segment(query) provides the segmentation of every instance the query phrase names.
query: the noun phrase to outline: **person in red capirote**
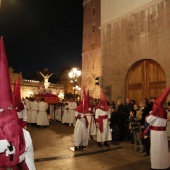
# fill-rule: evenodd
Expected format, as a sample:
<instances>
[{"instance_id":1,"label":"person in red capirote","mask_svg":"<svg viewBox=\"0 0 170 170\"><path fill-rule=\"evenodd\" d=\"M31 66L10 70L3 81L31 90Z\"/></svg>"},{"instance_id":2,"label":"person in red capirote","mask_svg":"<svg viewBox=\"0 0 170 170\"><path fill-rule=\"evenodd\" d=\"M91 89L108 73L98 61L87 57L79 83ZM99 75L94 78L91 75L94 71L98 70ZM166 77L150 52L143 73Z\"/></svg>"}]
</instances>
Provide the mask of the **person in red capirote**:
<instances>
[{"instance_id":1,"label":"person in red capirote","mask_svg":"<svg viewBox=\"0 0 170 170\"><path fill-rule=\"evenodd\" d=\"M19 123L13 99L11 86L9 73L8 64L6 56L3 39L1 36L0 41L0 81L1 79L0 88L0 153L1 151L0 158L0 170L4 170L8 169L19 170L19 168L22 170L34 170L36 169L34 163L34 156L32 142L29 132L22 128Z\"/></svg>"},{"instance_id":2,"label":"person in red capirote","mask_svg":"<svg viewBox=\"0 0 170 170\"><path fill-rule=\"evenodd\" d=\"M96 107L95 117L96 121L97 133L97 142L99 147L103 147L102 146L101 142L104 142L104 146L110 147L110 146L107 142L112 140L110 128L109 123L110 125L110 119L111 115L110 110L107 103L104 93L104 91L105 90L101 89L101 96L100 101Z\"/></svg>"},{"instance_id":3,"label":"person in red capirote","mask_svg":"<svg viewBox=\"0 0 170 170\"><path fill-rule=\"evenodd\" d=\"M87 114L89 113L89 103L85 90L84 86L83 89L83 96L82 100L78 106L76 107L75 111L76 123L74 131L74 141L75 151L80 150L85 150L85 149L88 145L88 124L89 126L88 121L86 115Z\"/></svg>"},{"instance_id":4,"label":"person in red capirote","mask_svg":"<svg viewBox=\"0 0 170 170\"><path fill-rule=\"evenodd\" d=\"M27 124L27 113L26 106L25 106L23 101L21 101L20 88L20 79L18 76L18 78L15 85L13 97L14 99L15 109L16 109L19 120L20 125L24 128L26 128Z\"/></svg>"},{"instance_id":5,"label":"person in red capirote","mask_svg":"<svg viewBox=\"0 0 170 170\"><path fill-rule=\"evenodd\" d=\"M152 110L147 118L146 118L148 123L150 126L150 135L151 145L150 149L151 161L151 168L154 169L168 169L170 166L170 155L168 151L168 146L166 130L167 120L167 115L166 111L163 106L164 103L170 91L170 87L166 89L164 93L163 93L154 101Z\"/></svg>"}]
</instances>

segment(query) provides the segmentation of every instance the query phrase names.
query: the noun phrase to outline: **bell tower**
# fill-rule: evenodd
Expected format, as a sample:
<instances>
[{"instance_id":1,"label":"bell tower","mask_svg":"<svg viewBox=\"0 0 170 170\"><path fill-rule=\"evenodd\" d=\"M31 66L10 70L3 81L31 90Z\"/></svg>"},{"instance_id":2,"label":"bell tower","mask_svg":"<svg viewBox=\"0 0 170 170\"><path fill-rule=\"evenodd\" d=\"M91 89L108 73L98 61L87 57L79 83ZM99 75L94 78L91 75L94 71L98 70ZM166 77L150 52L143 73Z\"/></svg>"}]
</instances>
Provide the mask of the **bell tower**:
<instances>
[{"instance_id":1,"label":"bell tower","mask_svg":"<svg viewBox=\"0 0 170 170\"><path fill-rule=\"evenodd\" d=\"M86 88L89 89L89 94L91 97L98 98L100 97L100 87L95 85L95 78L101 75L101 64L100 60L101 56L101 35L99 27L100 27L101 23L101 6L100 8L101 3L100 0L84 0L83 3L84 12L83 21L83 28L82 57L82 81Z\"/></svg>"}]
</instances>

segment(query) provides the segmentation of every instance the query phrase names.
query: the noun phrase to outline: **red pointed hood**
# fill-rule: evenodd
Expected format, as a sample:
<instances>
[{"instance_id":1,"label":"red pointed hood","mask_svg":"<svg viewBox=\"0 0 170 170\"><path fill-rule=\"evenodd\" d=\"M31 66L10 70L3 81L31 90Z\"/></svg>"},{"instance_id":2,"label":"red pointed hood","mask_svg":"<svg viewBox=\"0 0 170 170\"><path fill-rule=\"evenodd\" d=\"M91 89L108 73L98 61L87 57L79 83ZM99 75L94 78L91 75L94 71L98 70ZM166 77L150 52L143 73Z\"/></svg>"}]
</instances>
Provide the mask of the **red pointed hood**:
<instances>
[{"instance_id":1,"label":"red pointed hood","mask_svg":"<svg viewBox=\"0 0 170 170\"><path fill-rule=\"evenodd\" d=\"M167 114L163 106L164 103L170 91L170 87L168 87L154 102L152 112L151 110L151 114L155 116L160 118L167 119Z\"/></svg>"},{"instance_id":2,"label":"red pointed hood","mask_svg":"<svg viewBox=\"0 0 170 170\"><path fill-rule=\"evenodd\" d=\"M8 65L8 61L7 60L3 39L1 36L0 41L0 109L1 107L0 116L0 128L1 126L0 134L0 140L3 139L7 139L16 148L16 152L14 156L13 157L13 161L9 161L9 157L6 156L5 152L0 154L0 167L11 167L19 163L19 155L20 155L24 152L25 148L25 142L22 129L20 125L19 126L18 118L14 105L10 80Z\"/></svg>"},{"instance_id":3,"label":"red pointed hood","mask_svg":"<svg viewBox=\"0 0 170 170\"><path fill-rule=\"evenodd\" d=\"M102 87L101 91L101 95L100 102L97 104L96 109L100 109L104 111L108 111L109 109L106 99L104 92L104 90Z\"/></svg>"},{"instance_id":4,"label":"red pointed hood","mask_svg":"<svg viewBox=\"0 0 170 170\"><path fill-rule=\"evenodd\" d=\"M16 108L17 112L22 112L20 111L24 110L24 106L22 102L21 101L20 86L20 79L18 76L18 78L15 85L13 97L14 97L15 110Z\"/></svg>"},{"instance_id":5,"label":"red pointed hood","mask_svg":"<svg viewBox=\"0 0 170 170\"><path fill-rule=\"evenodd\" d=\"M8 66L8 62L6 56L6 55L4 44L3 39L1 36L0 43L0 82L1 80L0 85L1 83L0 88L0 107L6 107L10 105L13 105L13 100L11 86L9 72Z\"/></svg>"},{"instance_id":6,"label":"red pointed hood","mask_svg":"<svg viewBox=\"0 0 170 170\"><path fill-rule=\"evenodd\" d=\"M89 102L85 91L85 87L83 85L83 95L82 100L78 106L77 105L76 111L80 113L89 113Z\"/></svg>"}]
</instances>

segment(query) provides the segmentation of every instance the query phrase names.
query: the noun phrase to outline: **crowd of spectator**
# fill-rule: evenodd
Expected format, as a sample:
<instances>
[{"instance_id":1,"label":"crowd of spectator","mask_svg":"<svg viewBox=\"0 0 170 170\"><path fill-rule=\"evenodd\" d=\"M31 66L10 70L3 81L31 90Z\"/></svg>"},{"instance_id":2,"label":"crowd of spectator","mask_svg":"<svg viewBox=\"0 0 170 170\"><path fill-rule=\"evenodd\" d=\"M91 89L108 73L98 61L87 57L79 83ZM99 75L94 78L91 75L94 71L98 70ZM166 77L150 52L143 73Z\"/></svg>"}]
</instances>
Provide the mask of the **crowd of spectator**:
<instances>
[{"instance_id":1,"label":"crowd of spectator","mask_svg":"<svg viewBox=\"0 0 170 170\"><path fill-rule=\"evenodd\" d=\"M136 100L131 100L127 97L124 104L122 99L118 99L117 102L111 101L112 102L107 102L109 107L111 116L110 123L110 127L112 135L112 142L116 144L117 142L124 141L130 141L133 145L134 143L134 151L136 151L140 153L146 152L146 156L150 155L149 151L150 149L150 130L146 121L145 120L152 108L154 101L156 98L152 96L148 102L148 99L144 98L139 104L134 101ZM76 121L75 112L76 107L79 105L79 102L76 102L72 99L64 99L64 100L56 104L49 104L47 112L49 117L49 120L55 121L59 121L64 124L70 126L71 126L75 125ZM91 114L92 112L95 118L95 108L100 101L100 99L95 99L90 97L89 99L91 108ZM167 112L168 118L168 120L170 120L170 102L168 102L165 108ZM167 129L168 139L170 142L170 132L169 121L168 121L167 125ZM27 123L36 123L34 119L34 121L31 120L31 121ZM93 136L89 134L89 139L94 137ZM30 104L29 105L28 109L31 110L31 104ZM32 103L36 100L32 100L29 102ZM34 108L31 112L35 112ZM95 135L94 132L93 135Z\"/></svg>"}]
</instances>

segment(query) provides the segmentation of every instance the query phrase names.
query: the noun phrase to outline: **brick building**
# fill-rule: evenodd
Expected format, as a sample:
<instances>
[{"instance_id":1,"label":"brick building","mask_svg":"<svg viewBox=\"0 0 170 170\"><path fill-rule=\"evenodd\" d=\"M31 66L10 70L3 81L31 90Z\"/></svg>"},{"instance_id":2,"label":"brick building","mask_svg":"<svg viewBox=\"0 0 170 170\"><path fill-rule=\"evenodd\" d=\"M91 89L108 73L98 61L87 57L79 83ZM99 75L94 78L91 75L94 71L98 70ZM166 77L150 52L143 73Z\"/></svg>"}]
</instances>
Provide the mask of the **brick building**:
<instances>
[{"instance_id":1,"label":"brick building","mask_svg":"<svg viewBox=\"0 0 170 170\"><path fill-rule=\"evenodd\" d=\"M101 57L101 35L99 27L100 27L101 23L101 17L100 12L101 14L101 10L100 6L101 6L100 0L92 0L94 1L88 0L84 0L83 3L84 10L83 25L83 37L82 56L82 84L83 84L89 89L89 93L91 97L92 96L96 98L100 97L100 87L95 85L95 78L101 75L101 65L100 61Z\"/></svg>"}]
</instances>

